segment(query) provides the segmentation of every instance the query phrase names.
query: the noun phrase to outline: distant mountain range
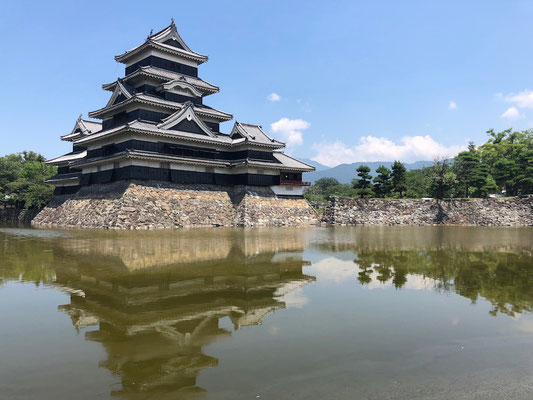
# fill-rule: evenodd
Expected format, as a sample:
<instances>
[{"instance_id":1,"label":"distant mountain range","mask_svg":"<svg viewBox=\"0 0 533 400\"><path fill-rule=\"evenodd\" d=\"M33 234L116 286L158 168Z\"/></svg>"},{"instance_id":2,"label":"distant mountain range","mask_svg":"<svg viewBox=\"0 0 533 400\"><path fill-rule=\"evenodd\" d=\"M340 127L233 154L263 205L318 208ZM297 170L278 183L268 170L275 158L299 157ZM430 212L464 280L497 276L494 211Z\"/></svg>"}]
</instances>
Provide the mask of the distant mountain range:
<instances>
[{"instance_id":1,"label":"distant mountain range","mask_svg":"<svg viewBox=\"0 0 533 400\"><path fill-rule=\"evenodd\" d=\"M309 181L313 183L317 180L324 177L331 177L336 179L341 183L351 183L351 181L357 177L356 169L361 165L367 165L371 170L370 174L374 176L377 168L382 165L390 169L393 163L389 161L385 162L357 162L350 164L341 164L335 167L330 168L315 161L307 159L301 159L306 163L312 165L316 168L316 172L306 173L304 175L304 181ZM433 165L433 161L418 161L411 163L403 163L407 170L418 169Z\"/></svg>"}]
</instances>

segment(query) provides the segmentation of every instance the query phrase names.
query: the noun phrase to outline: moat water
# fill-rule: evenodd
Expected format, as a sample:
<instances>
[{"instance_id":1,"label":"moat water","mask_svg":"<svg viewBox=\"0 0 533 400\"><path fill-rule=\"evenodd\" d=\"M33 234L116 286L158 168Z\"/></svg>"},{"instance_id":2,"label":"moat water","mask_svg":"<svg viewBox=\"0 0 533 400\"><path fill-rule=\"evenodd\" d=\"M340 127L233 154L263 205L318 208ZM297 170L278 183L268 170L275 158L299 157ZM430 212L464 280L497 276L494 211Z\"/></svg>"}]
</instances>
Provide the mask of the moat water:
<instances>
[{"instance_id":1,"label":"moat water","mask_svg":"<svg viewBox=\"0 0 533 400\"><path fill-rule=\"evenodd\" d=\"M0 228L0 399L204 399L532 399L533 395L533 228L395 227L339 227L335 228L223 229L200 229L165 232L112 232Z\"/></svg>"}]
</instances>

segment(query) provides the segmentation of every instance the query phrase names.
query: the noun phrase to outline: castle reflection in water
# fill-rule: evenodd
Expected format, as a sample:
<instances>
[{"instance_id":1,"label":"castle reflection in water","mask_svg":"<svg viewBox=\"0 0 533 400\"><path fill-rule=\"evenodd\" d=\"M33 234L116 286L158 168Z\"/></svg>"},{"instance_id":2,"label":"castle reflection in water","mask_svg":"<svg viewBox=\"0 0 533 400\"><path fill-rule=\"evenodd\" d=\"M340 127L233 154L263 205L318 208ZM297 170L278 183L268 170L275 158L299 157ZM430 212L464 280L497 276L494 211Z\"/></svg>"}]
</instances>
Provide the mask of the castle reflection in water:
<instances>
[{"instance_id":1,"label":"castle reflection in water","mask_svg":"<svg viewBox=\"0 0 533 400\"><path fill-rule=\"evenodd\" d=\"M218 360L203 353L204 346L231 334L231 330L220 327L220 319L228 317L235 330L243 326L260 325L267 314L286 307L283 295L313 281L314 277L305 275L301 268L307 264L301 257L306 244L305 234L294 235L291 231L269 235L262 231L250 231L249 235L232 235L231 232L199 240L199 235L211 235L204 230L193 233L161 236L153 235L136 236L120 235L101 238L69 238L62 240L54 252L55 285L71 293L70 303L59 307L61 311L69 314L76 329L96 326L85 333L87 339L100 342L107 352L107 359L100 364L121 378L122 388L113 394L127 397L145 394L170 396L203 392L196 384L197 374L204 369L218 365Z\"/></svg>"},{"instance_id":2,"label":"castle reflection in water","mask_svg":"<svg viewBox=\"0 0 533 400\"><path fill-rule=\"evenodd\" d=\"M194 397L204 391L197 382L209 387L208 372L199 379L199 373L217 365L219 360L208 353L224 344L207 349L207 345L228 337L241 327L261 324L269 314L292 305L300 306L302 301L311 300L305 311L291 314L289 318L304 314L318 321L329 318L332 310L345 303L325 304L332 290L331 281L348 293L357 292L362 302L350 302L341 318L335 320L335 330L352 329L353 309L359 312L357 324L362 327L374 317L376 296L370 296L367 289L386 288L393 290L428 289L448 295L454 293L475 303L479 301L492 316L519 316L533 312L532 231L527 229L374 227L352 228L335 227L302 229L201 229L166 232L112 232L25 230L0 230L0 287L7 281L24 281L54 287L70 294L70 302L59 306L60 313L70 316L75 329L92 342L99 342L105 351L98 359L101 366L117 377L118 384L109 390L114 395L129 399ZM384 292L383 296L400 301L397 308L402 316L402 296ZM299 297L299 289L315 280L317 275L317 284ZM310 336L307 327L300 327L297 335L298 339ZM371 343L376 332L370 330L365 338ZM392 330L399 328L391 321L382 322ZM258 342L265 328L253 331ZM430 319L436 310L429 310L425 317ZM322 355L327 354L328 346L321 348Z\"/></svg>"}]
</instances>

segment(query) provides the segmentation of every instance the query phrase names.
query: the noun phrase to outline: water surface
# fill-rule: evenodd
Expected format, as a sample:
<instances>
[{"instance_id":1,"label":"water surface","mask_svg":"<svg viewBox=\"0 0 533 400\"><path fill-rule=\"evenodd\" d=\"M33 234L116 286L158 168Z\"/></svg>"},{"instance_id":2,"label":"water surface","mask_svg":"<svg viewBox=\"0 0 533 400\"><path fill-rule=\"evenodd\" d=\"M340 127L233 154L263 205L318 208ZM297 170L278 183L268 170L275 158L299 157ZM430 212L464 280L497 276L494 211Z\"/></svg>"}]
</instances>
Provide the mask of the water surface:
<instances>
[{"instance_id":1,"label":"water surface","mask_svg":"<svg viewBox=\"0 0 533 400\"><path fill-rule=\"evenodd\" d=\"M350 399L533 399L533 228L395 227L339 227L335 228L223 229L200 229L165 232L113 232L0 228L0 399L112 398L137 399L304 399L315 398Z\"/></svg>"}]
</instances>

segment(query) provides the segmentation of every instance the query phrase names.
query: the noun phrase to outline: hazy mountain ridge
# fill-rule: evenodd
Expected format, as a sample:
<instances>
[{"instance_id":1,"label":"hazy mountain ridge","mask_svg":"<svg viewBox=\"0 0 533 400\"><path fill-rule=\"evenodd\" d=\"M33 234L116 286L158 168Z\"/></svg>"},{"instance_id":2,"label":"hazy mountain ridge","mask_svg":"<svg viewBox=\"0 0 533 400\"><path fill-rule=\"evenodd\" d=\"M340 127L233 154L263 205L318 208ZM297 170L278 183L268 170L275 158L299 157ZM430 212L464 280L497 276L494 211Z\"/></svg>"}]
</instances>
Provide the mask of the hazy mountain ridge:
<instances>
[{"instance_id":1,"label":"hazy mountain ridge","mask_svg":"<svg viewBox=\"0 0 533 400\"><path fill-rule=\"evenodd\" d=\"M367 165L371 170L370 174L374 177L375 171L379 166L383 165L388 168L391 169L393 162L389 161L366 162L357 162L349 164L341 164L335 167L330 168L314 161L304 159L303 161L314 166L318 169L314 172L304 174L304 180L309 181L313 183L317 180L324 177L329 177L336 178L341 183L351 183L351 181L357 177L356 169L361 165ZM433 161L416 161L412 163L403 163L407 170L418 169L433 165Z\"/></svg>"},{"instance_id":2,"label":"hazy mountain ridge","mask_svg":"<svg viewBox=\"0 0 533 400\"><path fill-rule=\"evenodd\" d=\"M299 160L303 161L303 162L313 166L316 168L316 172L330 169L330 167L326 166L315 161L310 159L302 158Z\"/></svg>"}]
</instances>

